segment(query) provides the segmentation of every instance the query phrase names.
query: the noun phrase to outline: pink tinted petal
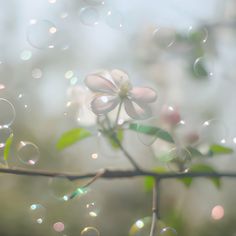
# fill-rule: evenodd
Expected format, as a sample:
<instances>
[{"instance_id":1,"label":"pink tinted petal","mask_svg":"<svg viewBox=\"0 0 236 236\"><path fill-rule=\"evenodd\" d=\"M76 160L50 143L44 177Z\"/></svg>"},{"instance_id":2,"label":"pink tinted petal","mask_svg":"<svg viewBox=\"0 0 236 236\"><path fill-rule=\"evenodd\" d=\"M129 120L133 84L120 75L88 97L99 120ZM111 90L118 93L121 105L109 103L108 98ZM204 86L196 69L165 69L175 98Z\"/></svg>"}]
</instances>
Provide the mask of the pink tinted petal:
<instances>
[{"instance_id":1,"label":"pink tinted petal","mask_svg":"<svg viewBox=\"0 0 236 236\"><path fill-rule=\"evenodd\" d=\"M146 87L137 87L133 88L130 92L131 97L133 98L130 98L138 102L146 103L150 103L154 102L157 98L157 94L153 89Z\"/></svg>"},{"instance_id":2,"label":"pink tinted petal","mask_svg":"<svg viewBox=\"0 0 236 236\"><path fill-rule=\"evenodd\" d=\"M119 89L119 86L120 88L122 84L126 82L129 82L129 78L127 74L123 71L116 69L115 69L111 71L111 75L113 80Z\"/></svg>"},{"instance_id":3,"label":"pink tinted petal","mask_svg":"<svg viewBox=\"0 0 236 236\"><path fill-rule=\"evenodd\" d=\"M115 108L118 104L120 101L118 97L116 96L96 96L91 103L91 108L93 112L97 115L105 114L109 112Z\"/></svg>"},{"instance_id":4,"label":"pink tinted petal","mask_svg":"<svg viewBox=\"0 0 236 236\"><path fill-rule=\"evenodd\" d=\"M147 105L145 105L141 103L137 103L128 99L125 99L124 103L125 109L127 113L131 118L136 119L145 119L149 118L152 114L151 108Z\"/></svg>"},{"instance_id":5,"label":"pink tinted petal","mask_svg":"<svg viewBox=\"0 0 236 236\"><path fill-rule=\"evenodd\" d=\"M90 90L94 92L103 93L114 94L116 90L116 88L114 84L110 81L102 76L103 75L95 74L91 74L86 77L85 81L84 81L86 85Z\"/></svg>"}]
</instances>

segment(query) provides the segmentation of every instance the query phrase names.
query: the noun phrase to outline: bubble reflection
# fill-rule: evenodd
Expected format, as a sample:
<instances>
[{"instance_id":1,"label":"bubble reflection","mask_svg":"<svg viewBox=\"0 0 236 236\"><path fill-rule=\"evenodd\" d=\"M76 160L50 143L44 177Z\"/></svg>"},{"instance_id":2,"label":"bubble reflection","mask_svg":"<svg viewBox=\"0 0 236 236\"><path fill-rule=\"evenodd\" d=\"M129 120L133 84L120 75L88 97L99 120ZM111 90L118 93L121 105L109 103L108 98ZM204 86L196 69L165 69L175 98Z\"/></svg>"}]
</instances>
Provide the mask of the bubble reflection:
<instances>
[{"instance_id":1,"label":"bubble reflection","mask_svg":"<svg viewBox=\"0 0 236 236\"><path fill-rule=\"evenodd\" d=\"M113 10L109 10L106 15L106 18L105 18L107 25L111 27L112 28L116 29L120 29L122 28L124 23L123 22L124 20L122 14L120 12Z\"/></svg>"},{"instance_id":2,"label":"bubble reflection","mask_svg":"<svg viewBox=\"0 0 236 236\"><path fill-rule=\"evenodd\" d=\"M213 76L212 66L210 64L209 66L209 61L207 61L205 57L200 57L196 59L193 65L193 71L195 76L198 77L207 77L209 78Z\"/></svg>"},{"instance_id":3,"label":"bubble reflection","mask_svg":"<svg viewBox=\"0 0 236 236\"><path fill-rule=\"evenodd\" d=\"M35 203L31 205L30 206L30 216L33 221L39 224L41 224L45 221L44 220L46 213L46 208L40 204L36 203Z\"/></svg>"},{"instance_id":4,"label":"bubble reflection","mask_svg":"<svg viewBox=\"0 0 236 236\"><path fill-rule=\"evenodd\" d=\"M208 38L208 32L207 28L203 27L205 28L199 28L197 29L192 26L190 26L188 30L188 36L190 40L199 42L206 43Z\"/></svg>"}]
</instances>

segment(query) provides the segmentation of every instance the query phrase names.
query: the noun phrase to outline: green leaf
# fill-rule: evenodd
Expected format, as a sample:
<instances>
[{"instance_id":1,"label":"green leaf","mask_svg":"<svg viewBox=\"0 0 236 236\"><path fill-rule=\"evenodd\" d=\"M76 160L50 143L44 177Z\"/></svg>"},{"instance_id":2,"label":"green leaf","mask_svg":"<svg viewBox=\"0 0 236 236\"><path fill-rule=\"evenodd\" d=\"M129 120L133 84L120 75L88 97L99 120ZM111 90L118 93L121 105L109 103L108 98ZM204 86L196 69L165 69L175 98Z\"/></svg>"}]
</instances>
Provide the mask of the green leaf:
<instances>
[{"instance_id":1,"label":"green leaf","mask_svg":"<svg viewBox=\"0 0 236 236\"><path fill-rule=\"evenodd\" d=\"M84 139L91 136L91 133L85 129L83 128L77 128L70 130L64 133L59 139L56 145L57 149L59 150L63 150L63 149L68 147L75 143Z\"/></svg>"},{"instance_id":2,"label":"green leaf","mask_svg":"<svg viewBox=\"0 0 236 236\"><path fill-rule=\"evenodd\" d=\"M14 137L13 133L11 133L6 142L4 149L4 160L7 161L9 156L10 150L12 144L13 138Z\"/></svg>"},{"instance_id":3,"label":"green leaf","mask_svg":"<svg viewBox=\"0 0 236 236\"><path fill-rule=\"evenodd\" d=\"M138 124L133 123L129 125L129 129L137 132L149 135L156 136L156 137L168 142L173 143L174 143L174 141L171 135L166 131L162 129L157 127L149 126Z\"/></svg>"},{"instance_id":4,"label":"green leaf","mask_svg":"<svg viewBox=\"0 0 236 236\"><path fill-rule=\"evenodd\" d=\"M115 135L116 135L117 140L121 143L122 143L124 136L124 134L123 129L118 129ZM112 137L108 137L108 140L111 145L114 149L119 149L119 146Z\"/></svg>"},{"instance_id":5,"label":"green leaf","mask_svg":"<svg viewBox=\"0 0 236 236\"><path fill-rule=\"evenodd\" d=\"M144 182L145 190L147 191L151 191L153 188L154 182L154 178L149 176L147 177L145 177ZM166 169L167 168L161 167L156 167L153 171L160 174L163 173L167 172Z\"/></svg>"},{"instance_id":6,"label":"green leaf","mask_svg":"<svg viewBox=\"0 0 236 236\"><path fill-rule=\"evenodd\" d=\"M204 155L198 150L197 149L190 146L189 146L185 149L187 149L191 156L192 157L203 157Z\"/></svg>"},{"instance_id":7,"label":"green leaf","mask_svg":"<svg viewBox=\"0 0 236 236\"><path fill-rule=\"evenodd\" d=\"M210 156L222 154L230 154L234 152L232 148L223 146L218 144L213 144L212 146L211 144L209 151L207 155Z\"/></svg>"},{"instance_id":8,"label":"green leaf","mask_svg":"<svg viewBox=\"0 0 236 236\"><path fill-rule=\"evenodd\" d=\"M189 172L206 172L213 173L217 171L213 168L213 167L206 164L195 164L197 165L193 165L189 170ZM184 183L187 187L191 186L193 179L193 178L188 177L186 178L180 179L180 181ZM220 178L215 178L214 177L210 178L210 179L214 185L218 188L220 188L221 184Z\"/></svg>"}]
</instances>

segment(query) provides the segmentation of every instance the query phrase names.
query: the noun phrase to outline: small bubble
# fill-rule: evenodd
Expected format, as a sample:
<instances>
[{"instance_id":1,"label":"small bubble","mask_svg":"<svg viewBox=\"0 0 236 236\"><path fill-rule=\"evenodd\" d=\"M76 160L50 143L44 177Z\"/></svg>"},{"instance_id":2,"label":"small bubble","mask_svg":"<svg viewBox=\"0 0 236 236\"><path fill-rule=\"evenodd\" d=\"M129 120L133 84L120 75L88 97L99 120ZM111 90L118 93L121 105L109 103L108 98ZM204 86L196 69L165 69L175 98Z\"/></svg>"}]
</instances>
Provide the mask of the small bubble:
<instances>
[{"instance_id":1,"label":"small bubble","mask_svg":"<svg viewBox=\"0 0 236 236\"><path fill-rule=\"evenodd\" d=\"M94 218L98 216L100 210L97 206L95 202L91 202L91 203L86 204L86 209L88 212L88 214L89 216Z\"/></svg>"},{"instance_id":2,"label":"small bubble","mask_svg":"<svg viewBox=\"0 0 236 236\"><path fill-rule=\"evenodd\" d=\"M31 73L33 78L37 79L41 78L43 74L41 69L37 68L35 68L31 71L33 72Z\"/></svg>"},{"instance_id":3,"label":"small bubble","mask_svg":"<svg viewBox=\"0 0 236 236\"><path fill-rule=\"evenodd\" d=\"M74 76L74 72L71 70L67 70L69 71L66 71L65 75L64 75L66 79L70 79Z\"/></svg>"},{"instance_id":4,"label":"small bubble","mask_svg":"<svg viewBox=\"0 0 236 236\"><path fill-rule=\"evenodd\" d=\"M209 78L213 76L212 68L210 67L213 67L209 65L209 61L207 61L204 57L200 57L196 59L193 65L193 71L195 76L198 77L207 77Z\"/></svg>"},{"instance_id":5,"label":"small bubble","mask_svg":"<svg viewBox=\"0 0 236 236\"><path fill-rule=\"evenodd\" d=\"M153 42L158 46L162 48L167 48L171 46L175 43L176 39L176 33L174 29L170 28L158 28L154 30L153 35Z\"/></svg>"},{"instance_id":6,"label":"small bubble","mask_svg":"<svg viewBox=\"0 0 236 236\"><path fill-rule=\"evenodd\" d=\"M30 165L35 165L38 161L40 157L40 153L38 148L34 143L26 141L21 141L19 145L18 146L17 151L17 155L20 161L25 164Z\"/></svg>"},{"instance_id":7,"label":"small bubble","mask_svg":"<svg viewBox=\"0 0 236 236\"><path fill-rule=\"evenodd\" d=\"M92 159L97 159L98 157L98 153L92 153L91 155Z\"/></svg>"},{"instance_id":8,"label":"small bubble","mask_svg":"<svg viewBox=\"0 0 236 236\"><path fill-rule=\"evenodd\" d=\"M68 196L73 192L75 187L74 183L73 183L67 179L51 178L53 179L49 179L48 185L49 185L51 195L55 198L62 201L68 201L69 197Z\"/></svg>"},{"instance_id":9,"label":"small bubble","mask_svg":"<svg viewBox=\"0 0 236 236\"><path fill-rule=\"evenodd\" d=\"M53 229L57 232L63 232L65 228L65 226L63 222L57 222L53 224Z\"/></svg>"},{"instance_id":10,"label":"small bubble","mask_svg":"<svg viewBox=\"0 0 236 236\"><path fill-rule=\"evenodd\" d=\"M123 26L123 17L121 13L117 11L111 10L109 10L106 15L106 18L105 19L108 26L115 29L121 29Z\"/></svg>"},{"instance_id":11,"label":"small bubble","mask_svg":"<svg viewBox=\"0 0 236 236\"><path fill-rule=\"evenodd\" d=\"M145 235L145 236L150 234L150 231L152 222L152 218L150 217L143 217L145 218L138 219L131 227L129 231L129 236L141 236ZM156 225L157 225L156 230L156 234L154 235L159 235L161 230L161 229L165 227L165 223L159 220L157 220Z\"/></svg>"},{"instance_id":12,"label":"small bubble","mask_svg":"<svg viewBox=\"0 0 236 236\"><path fill-rule=\"evenodd\" d=\"M184 173L188 172L189 168L191 164L192 155L188 149L182 148L174 148L170 150L170 151L166 156L167 165L170 170L174 172L180 173Z\"/></svg>"},{"instance_id":13,"label":"small bubble","mask_svg":"<svg viewBox=\"0 0 236 236\"><path fill-rule=\"evenodd\" d=\"M31 59L32 55L32 52L29 50L25 50L21 52L20 57L23 61L27 61Z\"/></svg>"},{"instance_id":14,"label":"small bubble","mask_svg":"<svg viewBox=\"0 0 236 236\"><path fill-rule=\"evenodd\" d=\"M28 109L29 107L28 100L30 100L26 98L28 97L23 93L20 93L17 98L17 99L20 103L25 109Z\"/></svg>"},{"instance_id":15,"label":"small bubble","mask_svg":"<svg viewBox=\"0 0 236 236\"><path fill-rule=\"evenodd\" d=\"M0 126L9 126L14 122L16 114L14 106L7 100L3 98L0 98Z\"/></svg>"},{"instance_id":16,"label":"small bubble","mask_svg":"<svg viewBox=\"0 0 236 236\"><path fill-rule=\"evenodd\" d=\"M208 34L209 36L207 28L203 27L205 28L195 28L191 26L190 26L188 30L188 38L193 41L195 42L199 42L206 43L208 39Z\"/></svg>"},{"instance_id":17,"label":"small bubble","mask_svg":"<svg viewBox=\"0 0 236 236\"><path fill-rule=\"evenodd\" d=\"M165 236L177 236L178 235L176 230L174 228L168 227L166 227L162 229L160 233L160 235Z\"/></svg>"},{"instance_id":18,"label":"small bubble","mask_svg":"<svg viewBox=\"0 0 236 236\"><path fill-rule=\"evenodd\" d=\"M60 16L63 20L64 19L68 17L68 13L66 12L63 12L63 14L62 12Z\"/></svg>"},{"instance_id":19,"label":"small bubble","mask_svg":"<svg viewBox=\"0 0 236 236\"><path fill-rule=\"evenodd\" d=\"M92 26L97 25L100 17L98 11L97 12L96 8L90 7L84 7L86 8L82 8L79 12L79 16L81 23L83 23L85 25Z\"/></svg>"},{"instance_id":20,"label":"small bubble","mask_svg":"<svg viewBox=\"0 0 236 236\"><path fill-rule=\"evenodd\" d=\"M82 230L80 235L83 236L100 236L100 234L98 230L96 228L92 227L87 227Z\"/></svg>"},{"instance_id":21,"label":"small bubble","mask_svg":"<svg viewBox=\"0 0 236 236\"><path fill-rule=\"evenodd\" d=\"M58 43L58 35L57 33L58 31L55 25L51 22L47 20L43 20L39 21L35 20L32 23L32 20L27 30L27 39L30 45L38 49L45 49L54 47L55 44Z\"/></svg>"},{"instance_id":22,"label":"small bubble","mask_svg":"<svg viewBox=\"0 0 236 236\"><path fill-rule=\"evenodd\" d=\"M167 105L166 104L162 107L161 114L161 119L166 123L172 126L176 126L177 125L181 122L182 123L184 123L183 119L182 121L181 118L180 113L177 108L173 107L175 106Z\"/></svg>"},{"instance_id":23,"label":"small bubble","mask_svg":"<svg viewBox=\"0 0 236 236\"><path fill-rule=\"evenodd\" d=\"M45 207L40 204L33 203L35 204L30 205L29 212L31 219L35 222L39 224L42 224L43 223L46 212L46 211Z\"/></svg>"}]
</instances>

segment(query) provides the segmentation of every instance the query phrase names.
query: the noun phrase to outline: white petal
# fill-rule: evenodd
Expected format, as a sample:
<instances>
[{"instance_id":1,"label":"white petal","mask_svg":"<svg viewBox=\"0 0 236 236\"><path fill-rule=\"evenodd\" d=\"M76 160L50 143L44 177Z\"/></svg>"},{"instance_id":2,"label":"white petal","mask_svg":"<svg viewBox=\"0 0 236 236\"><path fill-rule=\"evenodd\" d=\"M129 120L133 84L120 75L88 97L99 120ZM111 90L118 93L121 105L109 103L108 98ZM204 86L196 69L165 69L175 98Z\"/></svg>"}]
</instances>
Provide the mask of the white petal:
<instances>
[{"instance_id":1,"label":"white petal","mask_svg":"<svg viewBox=\"0 0 236 236\"><path fill-rule=\"evenodd\" d=\"M97 115L105 114L111 111L112 110L119 104L120 100L117 96L96 96L91 103L91 108L93 112Z\"/></svg>"},{"instance_id":2,"label":"white petal","mask_svg":"<svg viewBox=\"0 0 236 236\"><path fill-rule=\"evenodd\" d=\"M116 90L116 88L114 84L110 81L104 77L100 74L91 74L86 77L85 81L84 81L87 87L94 92L103 93L114 94Z\"/></svg>"},{"instance_id":3,"label":"white petal","mask_svg":"<svg viewBox=\"0 0 236 236\"><path fill-rule=\"evenodd\" d=\"M133 98L130 98L138 102L149 103L154 102L157 98L157 94L153 89L146 87L137 87L133 88L130 92L131 97Z\"/></svg>"},{"instance_id":4,"label":"white petal","mask_svg":"<svg viewBox=\"0 0 236 236\"><path fill-rule=\"evenodd\" d=\"M111 71L111 75L113 80L117 86L119 89L123 83L125 83L129 82L129 78L127 74L123 71L116 69L115 69Z\"/></svg>"},{"instance_id":5,"label":"white petal","mask_svg":"<svg viewBox=\"0 0 236 236\"><path fill-rule=\"evenodd\" d=\"M139 120L150 118L152 114L151 108L147 105L141 103L137 103L128 99L125 99L124 102L125 109L127 113L131 118L136 119L141 119Z\"/></svg>"}]
</instances>

